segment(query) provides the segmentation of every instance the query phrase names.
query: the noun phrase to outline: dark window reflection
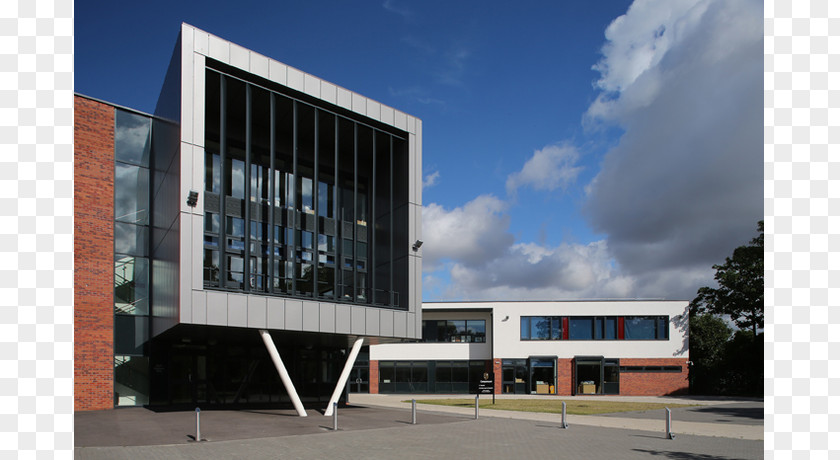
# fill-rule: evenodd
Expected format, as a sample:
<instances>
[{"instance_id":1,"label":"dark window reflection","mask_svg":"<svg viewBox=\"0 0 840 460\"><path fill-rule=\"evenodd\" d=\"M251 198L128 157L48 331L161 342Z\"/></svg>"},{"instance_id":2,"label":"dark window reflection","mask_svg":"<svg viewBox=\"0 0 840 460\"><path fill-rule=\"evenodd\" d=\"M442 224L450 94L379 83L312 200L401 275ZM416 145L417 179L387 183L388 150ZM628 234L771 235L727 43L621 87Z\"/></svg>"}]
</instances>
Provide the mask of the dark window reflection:
<instances>
[{"instance_id":1,"label":"dark window reflection","mask_svg":"<svg viewBox=\"0 0 840 460\"><path fill-rule=\"evenodd\" d=\"M149 193L149 174L148 169L120 163L115 163L115 221L126 222L142 225L148 225Z\"/></svg>"},{"instance_id":2,"label":"dark window reflection","mask_svg":"<svg viewBox=\"0 0 840 460\"><path fill-rule=\"evenodd\" d=\"M148 238L148 227L120 222L116 222L114 229L115 248L114 249L115 253L143 256L147 256Z\"/></svg>"},{"instance_id":3,"label":"dark window reflection","mask_svg":"<svg viewBox=\"0 0 840 460\"><path fill-rule=\"evenodd\" d=\"M149 263L148 258L119 255L115 255L114 274L114 298L115 312L120 314L137 315L149 315Z\"/></svg>"},{"instance_id":4,"label":"dark window reflection","mask_svg":"<svg viewBox=\"0 0 840 460\"><path fill-rule=\"evenodd\" d=\"M147 117L118 109L117 108L115 116L115 159L119 161L147 167L149 166L149 162L151 147L151 119Z\"/></svg>"}]
</instances>

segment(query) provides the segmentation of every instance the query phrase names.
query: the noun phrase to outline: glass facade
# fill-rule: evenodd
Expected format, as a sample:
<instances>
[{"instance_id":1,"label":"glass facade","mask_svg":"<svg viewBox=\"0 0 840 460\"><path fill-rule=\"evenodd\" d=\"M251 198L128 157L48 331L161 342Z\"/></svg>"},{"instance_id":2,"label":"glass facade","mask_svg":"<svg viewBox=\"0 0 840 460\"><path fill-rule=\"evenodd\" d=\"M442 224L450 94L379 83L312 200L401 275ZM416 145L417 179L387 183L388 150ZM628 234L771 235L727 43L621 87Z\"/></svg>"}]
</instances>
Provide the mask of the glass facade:
<instances>
[{"instance_id":1,"label":"glass facade","mask_svg":"<svg viewBox=\"0 0 840 460\"><path fill-rule=\"evenodd\" d=\"M634 316L634 317L624 317L624 329L625 339L632 340L668 340L668 320L667 316Z\"/></svg>"},{"instance_id":2,"label":"glass facade","mask_svg":"<svg viewBox=\"0 0 840 460\"><path fill-rule=\"evenodd\" d=\"M563 333L562 328L561 317L531 316L533 317L521 317L521 321L520 336L521 340L561 340Z\"/></svg>"},{"instance_id":3,"label":"glass facade","mask_svg":"<svg viewBox=\"0 0 840 460\"><path fill-rule=\"evenodd\" d=\"M317 299L407 309L408 263L407 210L408 198L408 152L405 132L374 126L274 90L267 89L213 69L206 70L205 169L204 288Z\"/></svg>"},{"instance_id":4,"label":"glass facade","mask_svg":"<svg viewBox=\"0 0 840 460\"><path fill-rule=\"evenodd\" d=\"M579 316L557 317L533 316L521 316L520 321L520 340L669 340L668 325L670 319L666 316Z\"/></svg>"},{"instance_id":5,"label":"glass facade","mask_svg":"<svg viewBox=\"0 0 840 460\"><path fill-rule=\"evenodd\" d=\"M486 341L486 320L424 320L422 323L423 333L422 342L450 342L483 343Z\"/></svg>"},{"instance_id":6,"label":"glass facade","mask_svg":"<svg viewBox=\"0 0 840 460\"><path fill-rule=\"evenodd\" d=\"M485 372L490 372L490 363L482 360L473 360L469 361L380 361L379 366L379 393L477 393L478 385Z\"/></svg>"},{"instance_id":7,"label":"glass facade","mask_svg":"<svg viewBox=\"0 0 840 460\"><path fill-rule=\"evenodd\" d=\"M150 170L152 118L115 108L115 130L114 237L114 373L115 405L120 406L144 405L149 403L149 372L148 347L150 316L150 272L149 249L150 199Z\"/></svg>"}]
</instances>

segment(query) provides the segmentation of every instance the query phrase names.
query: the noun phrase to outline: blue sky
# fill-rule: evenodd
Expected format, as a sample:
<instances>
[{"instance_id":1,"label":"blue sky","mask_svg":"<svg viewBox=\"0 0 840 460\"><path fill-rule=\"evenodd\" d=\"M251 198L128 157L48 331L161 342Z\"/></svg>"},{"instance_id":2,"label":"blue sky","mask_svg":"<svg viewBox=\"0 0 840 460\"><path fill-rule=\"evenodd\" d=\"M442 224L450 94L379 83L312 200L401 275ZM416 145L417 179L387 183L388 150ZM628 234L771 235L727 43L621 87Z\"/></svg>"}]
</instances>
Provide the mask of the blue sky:
<instances>
[{"instance_id":1,"label":"blue sky","mask_svg":"<svg viewBox=\"0 0 840 460\"><path fill-rule=\"evenodd\" d=\"M151 113L182 21L423 119L424 300L564 299L645 297L691 299L699 287L713 282L711 264L721 263L734 247L748 242L763 215L762 166L763 29L761 1L728 2L724 0L528 2L412 2L401 0L362 2L103 2L75 1L75 91Z\"/></svg>"}]
</instances>

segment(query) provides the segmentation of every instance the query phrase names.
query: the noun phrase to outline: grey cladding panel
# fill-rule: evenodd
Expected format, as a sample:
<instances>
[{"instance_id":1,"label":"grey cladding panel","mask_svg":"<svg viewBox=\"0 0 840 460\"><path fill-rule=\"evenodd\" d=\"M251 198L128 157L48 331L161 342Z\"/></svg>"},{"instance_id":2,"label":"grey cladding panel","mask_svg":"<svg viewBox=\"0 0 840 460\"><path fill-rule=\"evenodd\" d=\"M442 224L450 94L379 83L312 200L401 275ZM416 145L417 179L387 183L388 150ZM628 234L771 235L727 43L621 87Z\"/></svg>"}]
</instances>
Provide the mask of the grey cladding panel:
<instances>
[{"instance_id":1,"label":"grey cladding panel","mask_svg":"<svg viewBox=\"0 0 840 460\"><path fill-rule=\"evenodd\" d=\"M348 334L351 333L351 307L346 305L342 305L338 304L340 305L336 305L336 312L335 319L336 323L335 332L338 333L344 333Z\"/></svg>"},{"instance_id":2,"label":"grey cladding panel","mask_svg":"<svg viewBox=\"0 0 840 460\"><path fill-rule=\"evenodd\" d=\"M336 331L336 326L335 322L336 314L336 304L322 303L320 305L320 324L319 328L320 332L333 333Z\"/></svg>"},{"instance_id":3,"label":"grey cladding panel","mask_svg":"<svg viewBox=\"0 0 840 460\"><path fill-rule=\"evenodd\" d=\"M293 300L286 300L285 311L285 317L286 329L291 330L302 330L303 324L303 306L301 301Z\"/></svg>"},{"instance_id":4,"label":"grey cladding panel","mask_svg":"<svg viewBox=\"0 0 840 460\"><path fill-rule=\"evenodd\" d=\"M366 329L366 335L380 335L380 315L378 310L374 309L366 309L366 315L365 319Z\"/></svg>"},{"instance_id":5,"label":"grey cladding panel","mask_svg":"<svg viewBox=\"0 0 840 460\"><path fill-rule=\"evenodd\" d=\"M319 304L316 302L306 301L302 302L303 316L302 329L306 331L319 331L320 313Z\"/></svg>"},{"instance_id":6,"label":"grey cladding panel","mask_svg":"<svg viewBox=\"0 0 840 460\"><path fill-rule=\"evenodd\" d=\"M367 335L366 331L365 316L365 307L350 307L352 312L351 325L351 334Z\"/></svg>"}]
</instances>

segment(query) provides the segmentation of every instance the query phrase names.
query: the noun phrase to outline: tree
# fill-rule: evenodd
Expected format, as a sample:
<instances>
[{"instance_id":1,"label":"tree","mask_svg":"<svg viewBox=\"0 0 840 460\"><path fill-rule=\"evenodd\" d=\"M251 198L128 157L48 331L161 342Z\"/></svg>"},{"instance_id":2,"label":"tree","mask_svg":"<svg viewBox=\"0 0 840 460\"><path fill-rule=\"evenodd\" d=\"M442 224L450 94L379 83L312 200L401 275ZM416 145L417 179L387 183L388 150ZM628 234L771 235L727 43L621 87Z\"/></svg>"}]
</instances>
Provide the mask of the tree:
<instances>
[{"instance_id":1,"label":"tree","mask_svg":"<svg viewBox=\"0 0 840 460\"><path fill-rule=\"evenodd\" d=\"M716 271L715 278L719 288L701 287L697 295L690 305L692 316L706 312L720 315L728 315L740 329L751 329L753 338L758 338L758 329L764 327L764 302L763 257L764 253L763 242L763 221L759 221L757 228L759 235L751 240L749 244L735 249L731 257L727 257L723 265L712 265Z\"/></svg>"},{"instance_id":2,"label":"tree","mask_svg":"<svg viewBox=\"0 0 840 460\"><path fill-rule=\"evenodd\" d=\"M732 335L732 331L723 319L709 313L691 317L690 321L689 344L691 363L689 378L689 382L692 392L696 394L716 394L726 390L721 384L724 373L723 365L727 343Z\"/></svg>"}]
</instances>

